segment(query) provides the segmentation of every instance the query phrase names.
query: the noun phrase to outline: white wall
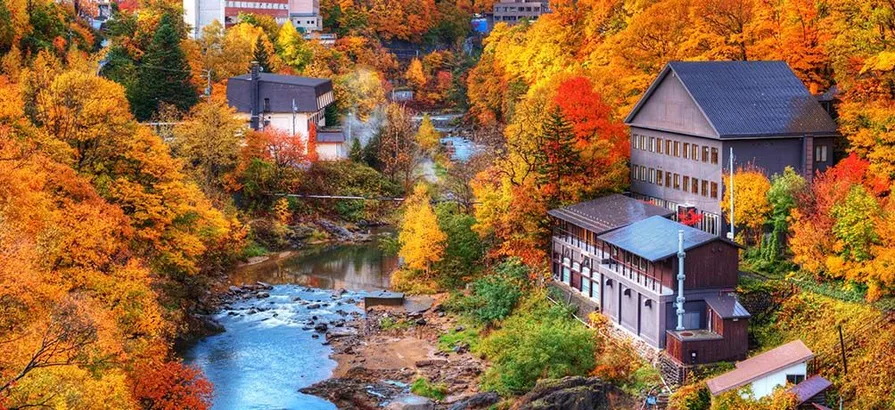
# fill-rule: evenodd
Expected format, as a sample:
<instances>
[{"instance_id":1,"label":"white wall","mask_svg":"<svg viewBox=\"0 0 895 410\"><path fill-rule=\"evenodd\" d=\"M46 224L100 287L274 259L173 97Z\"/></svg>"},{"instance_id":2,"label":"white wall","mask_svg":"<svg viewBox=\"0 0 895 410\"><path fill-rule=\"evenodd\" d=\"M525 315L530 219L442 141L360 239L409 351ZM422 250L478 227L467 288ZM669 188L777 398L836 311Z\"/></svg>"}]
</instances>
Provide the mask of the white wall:
<instances>
[{"instance_id":1,"label":"white wall","mask_svg":"<svg viewBox=\"0 0 895 410\"><path fill-rule=\"evenodd\" d=\"M806 363L800 363L764 377L751 383L751 386L753 397L757 399L770 395L774 389L780 386L784 386L787 382L786 377L788 375L802 375L803 377L807 375L807 367Z\"/></svg>"},{"instance_id":2,"label":"white wall","mask_svg":"<svg viewBox=\"0 0 895 410\"><path fill-rule=\"evenodd\" d=\"M347 151L344 144L326 143L317 143L317 150L318 158L322 160L338 160L347 158ZM263 115L263 121L269 121L268 127L289 133L293 133L293 115L290 113L269 113ZM309 113L296 113L294 119L295 125L294 132L302 137L303 142L307 148L308 125ZM248 123L250 120L250 115L246 113L241 113L238 115ZM319 127L325 126L325 120L320 113Z\"/></svg>"},{"instance_id":3,"label":"white wall","mask_svg":"<svg viewBox=\"0 0 895 410\"><path fill-rule=\"evenodd\" d=\"M184 14L184 20L192 29L190 34L194 39L201 36L202 28L216 20L223 24L225 20L225 0L183 0Z\"/></svg>"},{"instance_id":4,"label":"white wall","mask_svg":"<svg viewBox=\"0 0 895 410\"><path fill-rule=\"evenodd\" d=\"M318 160L332 161L346 159L348 156L345 147L345 143L318 143L317 146Z\"/></svg>"}]
</instances>

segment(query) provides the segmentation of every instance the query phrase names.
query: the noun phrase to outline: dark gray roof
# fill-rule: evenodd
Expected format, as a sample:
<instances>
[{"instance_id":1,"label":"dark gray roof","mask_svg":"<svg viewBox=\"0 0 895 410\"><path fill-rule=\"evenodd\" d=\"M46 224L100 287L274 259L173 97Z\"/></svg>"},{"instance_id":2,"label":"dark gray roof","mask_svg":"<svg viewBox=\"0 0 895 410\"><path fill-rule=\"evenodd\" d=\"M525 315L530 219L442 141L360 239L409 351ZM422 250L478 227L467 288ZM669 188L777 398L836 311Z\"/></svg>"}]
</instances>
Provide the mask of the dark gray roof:
<instances>
[{"instance_id":1,"label":"dark gray roof","mask_svg":"<svg viewBox=\"0 0 895 410\"><path fill-rule=\"evenodd\" d=\"M705 298L706 303L723 319L746 318L752 317L751 315L739 302L735 296L727 294L721 294L710 296Z\"/></svg>"},{"instance_id":2,"label":"dark gray roof","mask_svg":"<svg viewBox=\"0 0 895 410\"><path fill-rule=\"evenodd\" d=\"M718 134L722 138L810 135L838 135L835 123L784 61L700 61L696 62L670 62L650 87L626 119L625 123L630 123L636 114L665 76L673 71Z\"/></svg>"},{"instance_id":3,"label":"dark gray roof","mask_svg":"<svg viewBox=\"0 0 895 410\"><path fill-rule=\"evenodd\" d=\"M341 129L319 129L317 135L317 141L321 143L341 143L345 142L345 137Z\"/></svg>"},{"instance_id":4,"label":"dark gray roof","mask_svg":"<svg viewBox=\"0 0 895 410\"><path fill-rule=\"evenodd\" d=\"M561 208L548 211L548 214L557 218L599 234L654 216L671 216L675 212L642 201L618 194L612 194L607 196Z\"/></svg>"},{"instance_id":5,"label":"dark gray roof","mask_svg":"<svg viewBox=\"0 0 895 410\"><path fill-rule=\"evenodd\" d=\"M654 216L598 236L598 239L633 253L653 262L665 259L676 254L678 250L678 230L684 230L684 251L688 250L718 239L719 237L659 216Z\"/></svg>"},{"instance_id":6,"label":"dark gray roof","mask_svg":"<svg viewBox=\"0 0 895 410\"><path fill-rule=\"evenodd\" d=\"M332 91L332 82L328 79L313 78L285 75L262 73L260 77L259 106L264 110L263 99L269 99L269 112L280 113L291 113L293 109L293 99L298 112L316 112L325 107L318 107L318 97ZM227 97L229 105L235 107L238 112L251 113L252 88L251 75L247 74L229 78L227 85Z\"/></svg>"}]
</instances>

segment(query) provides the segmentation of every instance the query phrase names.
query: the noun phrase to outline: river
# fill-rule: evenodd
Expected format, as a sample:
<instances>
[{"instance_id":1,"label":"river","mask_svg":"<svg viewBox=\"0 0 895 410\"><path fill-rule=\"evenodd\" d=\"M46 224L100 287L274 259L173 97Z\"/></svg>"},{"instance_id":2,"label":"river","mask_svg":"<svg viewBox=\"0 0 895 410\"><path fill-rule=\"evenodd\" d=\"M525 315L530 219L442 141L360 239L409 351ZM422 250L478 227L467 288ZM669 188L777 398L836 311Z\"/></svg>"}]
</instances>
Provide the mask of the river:
<instances>
[{"instance_id":1,"label":"river","mask_svg":"<svg viewBox=\"0 0 895 410\"><path fill-rule=\"evenodd\" d=\"M277 409L329 410L337 408L333 404L317 397L299 393L298 389L329 378L336 365L329 357L331 350L308 324L316 316L318 322L349 318L342 312L362 314L362 310L351 302L359 299L367 292L387 288L389 274L396 265L396 258L384 256L375 241L371 243L329 246L317 246L296 252L289 256L239 268L230 275L230 282L235 285L260 281L274 285L267 298L236 301L214 316L227 329L224 333L207 337L184 349L182 356L187 363L198 367L215 386L213 410L248 409L270 410ZM345 289L350 291L337 298L331 289Z\"/></svg>"}]
</instances>

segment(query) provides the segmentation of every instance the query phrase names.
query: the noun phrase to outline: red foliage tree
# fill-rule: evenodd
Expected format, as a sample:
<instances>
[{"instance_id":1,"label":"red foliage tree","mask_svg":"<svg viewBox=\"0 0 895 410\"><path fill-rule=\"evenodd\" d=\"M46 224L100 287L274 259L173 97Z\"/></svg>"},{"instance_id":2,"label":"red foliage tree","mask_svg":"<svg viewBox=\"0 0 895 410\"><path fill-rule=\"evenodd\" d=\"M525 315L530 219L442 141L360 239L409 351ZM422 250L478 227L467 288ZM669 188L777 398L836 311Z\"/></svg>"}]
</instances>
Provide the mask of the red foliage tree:
<instances>
[{"instance_id":1,"label":"red foliage tree","mask_svg":"<svg viewBox=\"0 0 895 410\"><path fill-rule=\"evenodd\" d=\"M163 363L152 362L138 365L135 372L137 377L134 383L134 396L141 404L144 409L161 410L204 410L210 408L213 389L212 384L204 378L199 370L182 364L176 360Z\"/></svg>"},{"instance_id":2,"label":"red foliage tree","mask_svg":"<svg viewBox=\"0 0 895 410\"><path fill-rule=\"evenodd\" d=\"M703 214L699 213L695 209L690 209L686 211L682 211L678 213L678 218L680 223L689 226L694 226L700 223L703 218Z\"/></svg>"},{"instance_id":3,"label":"red foliage tree","mask_svg":"<svg viewBox=\"0 0 895 410\"><path fill-rule=\"evenodd\" d=\"M560 108L565 118L572 123L577 140L579 149L583 149L587 146L601 140L610 142L612 149L611 153L614 158L627 157L628 153L628 139L625 125L613 117L612 108L604 102L603 96L594 91L594 86L588 78L580 76L576 76L562 82L558 87L554 101Z\"/></svg>"}]
</instances>

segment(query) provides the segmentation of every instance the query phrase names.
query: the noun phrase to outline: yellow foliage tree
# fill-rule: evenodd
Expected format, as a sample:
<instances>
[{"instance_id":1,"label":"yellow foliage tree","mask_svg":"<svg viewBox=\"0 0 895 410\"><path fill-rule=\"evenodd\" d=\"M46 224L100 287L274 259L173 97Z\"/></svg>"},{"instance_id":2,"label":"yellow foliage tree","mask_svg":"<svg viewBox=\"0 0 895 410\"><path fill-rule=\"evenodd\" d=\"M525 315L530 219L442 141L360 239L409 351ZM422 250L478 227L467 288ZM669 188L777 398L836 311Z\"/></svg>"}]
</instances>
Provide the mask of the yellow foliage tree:
<instances>
[{"instance_id":1,"label":"yellow foliage tree","mask_svg":"<svg viewBox=\"0 0 895 410\"><path fill-rule=\"evenodd\" d=\"M745 230L745 239L753 244L758 243L762 232L762 228L771 212L771 206L766 195L771 187L769 179L760 171L756 169L745 169L741 168L736 171L734 175L734 222L736 226ZM724 176L725 188L723 198L723 209L726 219L730 223L730 197L729 176Z\"/></svg>"},{"instance_id":2,"label":"yellow foliage tree","mask_svg":"<svg viewBox=\"0 0 895 410\"><path fill-rule=\"evenodd\" d=\"M431 265L441 260L444 250L447 237L439 227L436 215L430 203L430 197L425 186L420 184L415 187L412 195L408 199L398 239L401 246L399 254L410 269L423 271L428 276Z\"/></svg>"},{"instance_id":3,"label":"yellow foliage tree","mask_svg":"<svg viewBox=\"0 0 895 410\"><path fill-rule=\"evenodd\" d=\"M423 66L420 60L415 58L410 63L404 75L404 77L408 84L416 91L422 89L425 85L427 81L426 75L423 69Z\"/></svg>"},{"instance_id":4,"label":"yellow foliage tree","mask_svg":"<svg viewBox=\"0 0 895 410\"><path fill-rule=\"evenodd\" d=\"M420 148L425 151L432 152L439 144L441 136L439 132L435 128L428 114L425 114L423 117L416 135L417 142Z\"/></svg>"}]
</instances>

